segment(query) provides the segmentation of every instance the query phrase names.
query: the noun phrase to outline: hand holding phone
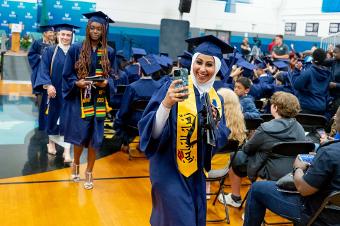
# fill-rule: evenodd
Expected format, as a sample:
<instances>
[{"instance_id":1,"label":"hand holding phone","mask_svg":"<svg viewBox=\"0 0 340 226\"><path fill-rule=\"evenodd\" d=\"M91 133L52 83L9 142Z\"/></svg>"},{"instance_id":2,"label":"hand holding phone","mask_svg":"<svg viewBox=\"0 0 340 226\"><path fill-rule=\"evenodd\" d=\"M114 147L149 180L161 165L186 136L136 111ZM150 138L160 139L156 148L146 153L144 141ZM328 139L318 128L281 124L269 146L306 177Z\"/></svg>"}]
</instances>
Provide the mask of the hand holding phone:
<instances>
[{"instance_id":1,"label":"hand holding phone","mask_svg":"<svg viewBox=\"0 0 340 226\"><path fill-rule=\"evenodd\" d=\"M174 72L173 76L173 80L182 80L182 83L177 83L175 87L176 88L181 88L187 86L188 86L188 70L185 68L181 68L179 69L175 69ZM188 90L183 90L179 93L188 93ZM187 96L183 98L186 99L187 97Z\"/></svg>"},{"instance_id":2,"label":"hand holding phone","mask_svg":"<svg viewBox=\"0 0 340 226\"><path fill-rule=\"evenodd\" d=\"M299 154L298 157L300 161L309 165L311 165L315 156L316 155L308 154Z\"/></svg>"}]
</instances>

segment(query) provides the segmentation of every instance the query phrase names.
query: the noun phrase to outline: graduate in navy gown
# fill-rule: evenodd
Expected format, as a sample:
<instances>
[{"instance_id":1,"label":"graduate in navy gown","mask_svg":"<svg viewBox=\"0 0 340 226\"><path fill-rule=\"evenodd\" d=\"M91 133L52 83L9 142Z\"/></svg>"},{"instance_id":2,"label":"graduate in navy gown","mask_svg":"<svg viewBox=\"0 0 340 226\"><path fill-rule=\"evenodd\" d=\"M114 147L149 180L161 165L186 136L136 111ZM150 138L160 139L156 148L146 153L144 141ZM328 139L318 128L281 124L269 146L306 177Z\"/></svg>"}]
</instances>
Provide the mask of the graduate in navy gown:
<instances>
[{"instance_id":1,"label":"graduate in navy gown","mask_svg":"<svg viewBox=\"0 0 340 226\"><path fill-rule=\"evenodd\" d=\"M58 37L58 45L47 47L42 55L41 65L41 69L37 76L36 83L37 88L42 86L47 92L48 98L48 105L45 111L46 116L46 131L49 136L49 142L47 145L49 154L55 155L56 153L55 142L64 148L64 162L68 163L72 162L70 152L71 144L64 142L64 121L63 106L64 100L62 94L62 74L67 52L69 49L72 41L74 28L79 28L69 24L60 24L55 28L59 34Z\"/></svg>"},{"instance_id":2,"label":"graduate in navy gown","mask_svg":"<svg viewBox=\"0 0 340 226\"><path fill-rule=\"evenodd\" d=\"M150 178L152 186L152 203L153 207L150 222L152 226L206 226L206 182L204 170L209 171L211 166L211 158L213 153L226 144L229 131L226 126L221 99L213 88L215 77L220 68L223 54L234 51L231 46L211 35L187 40L197 46L192 61L191 71L188 81L188 86L176 88L176 85L181 85L181 80L170 81L164 84L152 97L138 125L140 137L140 147L150 160ZM213 122L216 127L209 131L215 135L215 147L208 145L202 112L204 99L209 94L212 105L208 106L213 112Z\"/></svg>"},{"instance_id":3,"label":"graduate in navy gown","mask_svg":"<svg viewBox=\"0 0 340 226\"><path fill-rule=\"evenodd\" d=\"M103 140L104 130L104 120L109 109L108 104L108 99L111 92L114 92L114 83L112 78L115 62L115 53L113 49L107 45L107 39L109 23L114 23L108 16L99 11L83 15L89 19L86 29L86 39L81 43L77 43L71 46L67 54L63 71L62 89L64 100L64 106L65 128L64 137L65 141L74 145L74 164L72 168L72 179L76 182L80 180L79 171L79 165L80 157L84 147L88 148L88 160L85 178L84 189L93 189L93 183L92 172L96 157L96 152L101 146ZM92 76L97 76L97 81L90 80Z\"/></svg>"},{"instance_id":4,"label":"graduate in navy gown","mask_svg":"<svg viewBox=\"0 0 340 226\"><path fill-rule=\"evenodd\" d=\"M45 48L55 43L54 27L50 25L40 26L40 29L43 33L43 38L34 41L30 48L28 52L28 61L32 71L31 78L31 83L33 92L37 97L37 101L39 109L39 130L44 130L46 125L46 119L45 115L47 99L47 95L46 91L41 88L43 87L37 87L36 82L37 76L40 71L40 67L41 57L43 52Z\"/></svg>"},{"instance_id":5,"label":"graduate in navy gown","mask_svg":"<svg viewBox=\"0 0 340 226\"><path fill-rule=\"evenodd\" d=\"M149 101L156 90L160 88L160 83L152 79L151 75L161 70L161 66L157 63L156 59L152 55L148 55L137 60L140 64L142 69L142 76L139 80L134 82L127 87L124 94L122 99L122 103L115 119L114 128L118 136L122 139L125 146L128 146L130 140L134 138L128 135L131 130L130 126L137 128L138 121L141 119L143 112L133 109L133 105L137 102L135 101L144 100Z\"/></svg>"},{"instance_id":6,"label":"graduate in navy gown","mask_svg":"<svg viewBox=\"0 0 340 226\"><path fill-rule=\"evenodd\" d=\"M41 93L40 89L40 93L35 84L38 72L40 67L41 57L44 49L49 46L55 44L55 40L54 27L50 25L45 25L47 26L40 26L40 29L43 33L43 38L34 41L31 46L28 52L28 61L32 71L31 78L31 82L34 94Z\"/></svg>"}]
</instances>

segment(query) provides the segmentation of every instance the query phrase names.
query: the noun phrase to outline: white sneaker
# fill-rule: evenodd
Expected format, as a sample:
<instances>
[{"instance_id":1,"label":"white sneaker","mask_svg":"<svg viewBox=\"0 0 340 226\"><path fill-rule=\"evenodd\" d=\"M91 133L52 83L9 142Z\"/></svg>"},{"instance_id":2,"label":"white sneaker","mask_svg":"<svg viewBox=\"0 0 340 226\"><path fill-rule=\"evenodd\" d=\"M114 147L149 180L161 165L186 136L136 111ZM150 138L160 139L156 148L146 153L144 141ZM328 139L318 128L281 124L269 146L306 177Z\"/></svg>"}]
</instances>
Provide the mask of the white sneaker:
<instances>
[{"instance_id":1,"label":"white sneaker","mask_svg":"<svg viewBox=\"0 0 340 226\"><path fill-rule=\"evenodd\" d=\"M227 194L225 194L224 197L227 205L232 206L237 208L241 206L242 201L241 200L237 202L234 201L231 196L231 193ZM219 194L218 198L219 202L223 204L223 198L222 194Z\"/></svg>"}]
</instances>

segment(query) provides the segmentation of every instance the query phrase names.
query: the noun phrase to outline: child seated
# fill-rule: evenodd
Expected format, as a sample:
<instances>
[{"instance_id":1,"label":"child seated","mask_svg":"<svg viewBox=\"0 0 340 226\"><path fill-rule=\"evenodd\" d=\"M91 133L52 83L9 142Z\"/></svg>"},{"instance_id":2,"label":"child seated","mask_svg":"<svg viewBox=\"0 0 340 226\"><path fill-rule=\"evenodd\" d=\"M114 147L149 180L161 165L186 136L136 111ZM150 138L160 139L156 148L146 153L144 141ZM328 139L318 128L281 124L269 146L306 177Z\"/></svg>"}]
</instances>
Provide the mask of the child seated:
<instances>
[{"instance_id":1,"label":"child seated","mask_svg":"<svg viewBox=\"0 0 340 226\"><path fill-rule=\"evenodd\" d=\"M245 77L241 77L237 79L235 84L234 91L236 93L240 100L240 104L241 104L243 114L245 119L249 119L260 118L260 113L256 107L253 98L249 95L248 94L250 90L252 84L250 79Z\"/></svg>"}]
</instances>

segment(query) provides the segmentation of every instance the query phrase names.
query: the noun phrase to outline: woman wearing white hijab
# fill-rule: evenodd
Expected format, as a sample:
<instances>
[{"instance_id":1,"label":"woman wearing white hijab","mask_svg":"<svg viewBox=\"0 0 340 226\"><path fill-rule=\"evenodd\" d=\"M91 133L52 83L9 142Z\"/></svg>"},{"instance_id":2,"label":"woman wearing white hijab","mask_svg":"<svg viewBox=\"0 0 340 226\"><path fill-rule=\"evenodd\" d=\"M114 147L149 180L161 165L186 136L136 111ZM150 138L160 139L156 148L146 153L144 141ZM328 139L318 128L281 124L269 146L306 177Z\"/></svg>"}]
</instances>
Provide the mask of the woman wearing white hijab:
<instances>
[{"instance_id":1,"label":"woman wearing white hijab","mask_svg":"<svg viewBox=\"0 0 340 226\"><path fill-rule=\"evenodd\" d=\"M225 145L230 131L226 128L222 102L213 87L215 77L220 68L223 53L232 52L232 48L227 44L212 35L186 40L197 46L196 51L192 59L191 73L188 80L188 86L176 89L176 84L181 84L181 80L165 83L155 94L144 112L143 116L139 123L140 143L141 150L145 152L150 161L150 177L152 185L152 200L153 208L150 223L154 226L202 226L206 224L206 200L205 171L209 171L212 154ZM215 137L215 146L208 145L202 112L204 100L208 93L212 105L207 107L211 108L216 127L211 130Z\"/></svg>"}]
</instances>

